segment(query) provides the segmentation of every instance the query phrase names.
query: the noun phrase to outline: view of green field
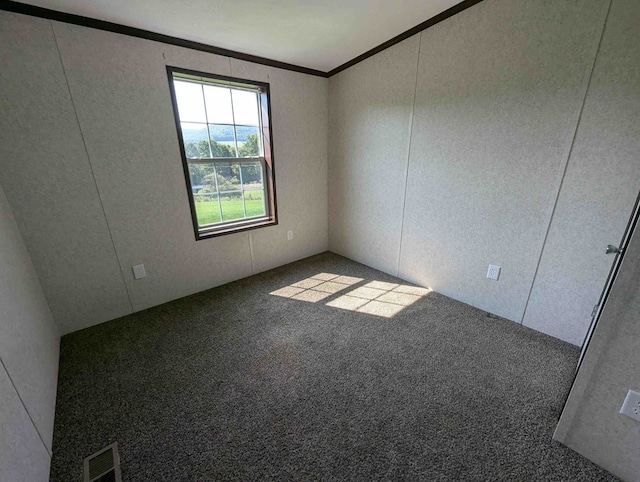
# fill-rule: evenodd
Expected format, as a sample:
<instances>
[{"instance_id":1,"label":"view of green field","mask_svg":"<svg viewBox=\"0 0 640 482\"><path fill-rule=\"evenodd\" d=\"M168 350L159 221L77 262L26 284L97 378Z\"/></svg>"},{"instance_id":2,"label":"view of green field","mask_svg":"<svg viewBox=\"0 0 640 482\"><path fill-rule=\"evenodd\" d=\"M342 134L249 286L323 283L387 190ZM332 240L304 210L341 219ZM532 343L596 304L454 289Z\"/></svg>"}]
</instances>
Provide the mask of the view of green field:
<instances>
[{"instance_id":1,"label":"view of green field","mask_svg":"<svg viewBox=\"0 0 640 482\"><path fill-rule=\"evenodd\" d=\"M196 201L195 205L199 225L202 225L220 222L220 211L217 200L213 201ZM220 203L223 217L223 221L227 221L244 218L243 204L241 198L227 199L223 198ZM263 199L246 199L246 205L247 217L257 216L265 214L264 203Z\"/></svg>"}]
</instances>

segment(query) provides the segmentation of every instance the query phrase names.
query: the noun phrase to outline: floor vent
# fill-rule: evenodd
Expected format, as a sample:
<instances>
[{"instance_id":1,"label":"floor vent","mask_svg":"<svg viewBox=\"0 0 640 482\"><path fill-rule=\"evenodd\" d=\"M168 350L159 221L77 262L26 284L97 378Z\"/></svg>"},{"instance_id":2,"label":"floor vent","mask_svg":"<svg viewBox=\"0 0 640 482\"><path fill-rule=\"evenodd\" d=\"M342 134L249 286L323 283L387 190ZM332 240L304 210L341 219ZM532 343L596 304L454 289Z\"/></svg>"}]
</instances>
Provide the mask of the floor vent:
<instances>
[{"instance_id":1,"label":"floor vent","mask_svg":"<svg viewBox=\"0 0 640 482\"><path fill-rule=\"evenodd\" d=\"M84 482L122 482L120 468L119 456L117 446L117 442L114 443L95 453L84 459Z\"/></svg>"}]
</instances>

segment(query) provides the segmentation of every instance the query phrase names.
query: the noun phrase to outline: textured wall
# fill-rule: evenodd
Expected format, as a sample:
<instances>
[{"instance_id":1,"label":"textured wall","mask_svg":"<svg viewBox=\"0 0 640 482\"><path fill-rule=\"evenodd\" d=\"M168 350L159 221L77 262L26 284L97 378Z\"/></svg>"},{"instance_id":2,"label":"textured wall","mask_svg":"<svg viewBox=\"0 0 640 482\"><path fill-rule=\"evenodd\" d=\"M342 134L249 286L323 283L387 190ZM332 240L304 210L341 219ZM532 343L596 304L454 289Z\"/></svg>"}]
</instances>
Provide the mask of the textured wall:
<instances>
[{"instance_id":1,"label":"textured wall","mask_svg":"<svg viewBox=\"0 0 640 482\"><path fill-rule=\"evenodd\" d=\"M568 231L576 223L584 223L583 239L573 240L577 245L595 246L600 249L592 257L596 259L604 257L602 247L608 243L618 244L628 213L628 209L608 210L610 202L628 206L630 188L637 191L640 185L640 129L638 122L640 115L640 7L636 0L614 0L610 11L574 151L565 181L571 188L566 189L566 196L560 198L557 232ZM640 481L640 459L637 454L640 443L640 423L618 414L628 389L640 391L640 353L638 349L640 337L640 230L637 226L588 348L554 436L558 440L627 481ZM600 210L607 223L597 222L584 216L579 203L593 203L593 209ZM565 272L569 285L580 286L573 276L586 268L583 260L575 258L575 270ZM570 317L565 324L554 328L566 332L573 321ZM598 260L596 267L605 271L609 264ZM582 183L574 178L582 170ZM545 282L551 285L558 280L551 278ZM600 294L586 292L584 297Z\"/></svg>"},{"instance_id":2,"label":"textured wall","mask_svg":"<svg viewBox=\"0 0 640 482\"><path fill-rule=\"evenodd\" d=\"M640 354L638 347L640 336L640 256L640 229L636 229L591 341L563 412L554 437L561 442L627 481L640 481L640 458L637 451L640 446L640 423L618 413L628 390L640 391Z\"/></svg>"},{"instance_id":3,"label":"textured wall","mask_svg":"<svg viewBox=\"0 0 640 482\"><path fill-rule=\"evenodd\" d=\"M520 322L544 239L563 168L567 159L606 7L606 1L592 0L581 2L499 1L489 0L423 32L406 197L400 276L495 314ZM485 279L489 263L502 266L501 279L497 282Z\"/></svg>"},{"instance_id":4,"label":"textured wall","mask_svg":"<svg viewBox=\"0 0 640 482\"><path fill-rule=\"evenodd\" d=\"M328 105L328 82L324 79L276 69L269 69L246 62L232 60L233 75L258 79L258 69L267 71L261 78L271 83L274 148L276 163L276 173L279 225L275 227L251 232L254 272L261 272L328 249L327 165ZM294 230L294 240L286 242L286 232L289 228Z\"/></svg>"},{"instance_id":5,"label":"textured wall","mask_svg":"<svg viewBox=\"0 0 640 482\"><path fill-rule=\"evenodd\" d=\"M21 231L55 318L63 333L123 315L131 311L124 284L78 125L50 23L45 20L0 12L0 75L2 111L0 118L0 180Z\"/></svg>"},{"instance_id":6,"label":"textured wall","mask_svg":"<svg viewBox=\"0 0 640 482\"><path fill-rule=\"evenodd\" d=\"M57 380L59 345L58 331L3 191L0 186L0 481L27 480L31 481L48 480L48 475L52 442Z\"/></svg>"},{"instance_id":7,"label":"textured wall","mask_svg":"<svg viewBox=\"0 0 640 482\"><path fill-rule=\"evenodd\" d=\"M640 185L640 2L632 0L613 0L573 148L534 286L524 319L524 324L538 330L580 345L590 322L590 312L598 301L602 288L602 281L608 274L613 257L605 254L606 244L619 245Z\"/></svg>"},{"instance_id":8,"label":"textured wall","mask_svg":"<svg viewBox=\"0 0 640 482\"><path fill-rule=\"evenodd\" d=\"M49 480L49 470L51 458L41 440L10 381L6 371L0 366L0 481L18 481L43 482Z\"/></svg>"},{"instance_id":9,"label":"textured wall","mask_svg":"<svg viewBox=\"0 0 640 482\"><path fill-rule=\"evenodd\" d=\"M329 222L331 250L388 273L397 274L405 183L416 77L417 59L420 35L417 35L335 76L330 79L330 133Z\"/></svg>"},{"instance_id":10,"label":"textured wall","mask_svg":"<svg viewBox=\"0 0 640 482\"><path fill-rule=\"evenodd\" d=\"M66 333L259 272L327 249L327 80L125 36L2 12L1 50L11 68L2 70L2 81L11 86L5 99L8 118L3 118L2 141L14 144L0 170L3 183L30 252L57 321ZM279 226L195 242L166 73L166 65L271 82ZM149 277L134 281L130 266L144 262ZM45 202L41 193L29 188L45 184L51 196ZM294 240L286 241L286 230L294 230ZM16 33L35 40L14 39Z\"/></svg>"},{"instance_id":11,"label":"textured wall","mask_svg":"<svg viewBox=\"0 0 640 482\"><path fill-rule=\"evenodd\" d=\"M604 284L612 258L602 257L602 247L619 241L637 191L639 165L630 140L637 137L637 109L624 106L624 99L635 102L634 77L607 59L616 47L603 47L581 121L592 126L582 130L572 148L609 5L608 0L553 2L487 0L421 33L419 53L406 47L391 60L384 51L330 79L330 249L394 274L400 249L399 276L520 323L532 292L530 309L526 309L526 325L579 345L587 329L590 312ZM619 134L627 139L607 161L603 153ZM500 282L485 279L489 263L502 266ZM612 174L601 191L597 179L610 169ZM418 66L415 90L409 81ZM611 89L617 99L606 108ZM407 165L406 184L400 171ZM406 135L407 126L412 126L410 140Z\"/></svg>"}]
</instances>

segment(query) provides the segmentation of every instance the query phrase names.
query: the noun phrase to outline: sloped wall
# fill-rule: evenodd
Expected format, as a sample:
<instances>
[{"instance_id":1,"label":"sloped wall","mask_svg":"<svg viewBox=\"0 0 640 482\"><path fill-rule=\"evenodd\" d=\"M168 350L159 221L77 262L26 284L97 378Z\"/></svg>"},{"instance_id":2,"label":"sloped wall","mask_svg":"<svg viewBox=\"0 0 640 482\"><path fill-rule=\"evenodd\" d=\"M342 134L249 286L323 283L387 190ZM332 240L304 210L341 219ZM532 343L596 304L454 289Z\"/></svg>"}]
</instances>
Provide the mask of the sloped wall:
<instances>
[{"instance_id":1,"label":"sloped wall","mask_svg":"<svg viewBox=\"0 0 640 482\"><path fill-rule=\"evenodd\" d=\"M59 335L36 274L1 186L0 187L0 481L48 481L52 445L57 381L59 346Z\"/></svg>"}]
</instances>

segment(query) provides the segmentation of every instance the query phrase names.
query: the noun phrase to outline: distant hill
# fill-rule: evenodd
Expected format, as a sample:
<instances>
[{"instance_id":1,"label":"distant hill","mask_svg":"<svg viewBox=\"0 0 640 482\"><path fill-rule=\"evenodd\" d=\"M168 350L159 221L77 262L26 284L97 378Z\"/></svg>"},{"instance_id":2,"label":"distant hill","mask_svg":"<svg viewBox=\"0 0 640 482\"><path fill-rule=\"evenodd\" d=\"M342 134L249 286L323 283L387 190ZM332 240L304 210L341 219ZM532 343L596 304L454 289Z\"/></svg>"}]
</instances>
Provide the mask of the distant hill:
<instances>
[{"instance_id":1,"label":"distant hill","mask_svg":"<svg viewBox=\"0 0 640 482\"><path fill-rule=\"evenodd\" d=\"M233 133L233 126L227 125L211 125L210 127L213 140L220 142L233 142L234 138ZM207 140L206 126L201 128L183 127L182 133L185 144L192 143L197 143L202 140ZM236 126L238 142L242 142L246 141L249 135L258 133L258 128L251 126Z\"/></svg>"}]
</instances>

